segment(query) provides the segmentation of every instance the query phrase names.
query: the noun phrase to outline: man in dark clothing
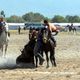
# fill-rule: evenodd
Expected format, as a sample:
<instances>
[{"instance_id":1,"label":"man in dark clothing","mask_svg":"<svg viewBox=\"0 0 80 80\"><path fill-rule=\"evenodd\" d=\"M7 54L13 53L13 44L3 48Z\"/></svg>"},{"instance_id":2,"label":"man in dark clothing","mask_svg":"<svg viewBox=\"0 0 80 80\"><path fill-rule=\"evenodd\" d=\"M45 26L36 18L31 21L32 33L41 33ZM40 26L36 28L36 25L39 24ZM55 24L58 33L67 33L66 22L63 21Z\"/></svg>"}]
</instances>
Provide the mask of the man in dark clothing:
<instances>
[{"instance_id":1,"label":"man in dark clothing","mask_svg":"<svg viewBox=\"0 0 80 80\"><path fill-rule=\"evenodd\" d=\"M41 64L43 64L44 60L43 56L41 55L42 49L42 43L43 43L41 30L38 31L37 41L34 48L34 55L38 57L39 57L39 58L41 61L40 65Z\"/></svg>"},{"instance_id":2,"label":"man in dark clothing","mask_svg":"<svg viewBox=\"0 0 80 80\"><path fill-rule=\"evenodd\" d=\"M21 27L19 26L18 31L19 35L21 32Z\"/></svg>"}]
</instances>

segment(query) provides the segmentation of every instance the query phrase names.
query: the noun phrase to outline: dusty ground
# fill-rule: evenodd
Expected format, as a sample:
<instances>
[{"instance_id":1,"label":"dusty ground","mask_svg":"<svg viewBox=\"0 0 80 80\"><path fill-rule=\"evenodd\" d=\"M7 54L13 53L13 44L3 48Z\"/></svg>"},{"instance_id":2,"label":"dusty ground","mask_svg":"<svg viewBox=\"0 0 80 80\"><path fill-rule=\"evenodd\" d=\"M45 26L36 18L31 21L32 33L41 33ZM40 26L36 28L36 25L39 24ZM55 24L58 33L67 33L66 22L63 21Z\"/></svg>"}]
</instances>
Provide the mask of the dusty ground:
<instances>
[{"instance_id":1,"label":"dusty ground","mask_svg":"<svg viewBox=\"0 0 80 80\"><path fill-rule=\"evenodd\" d=\"M35 69L19 68L10 69L11 67L15 67L15 61L16 57L20 54L20 48L21 50L28 41L28 32L22 32L21 36L16 33L11 34L10 40L7 53L6 57L4 58L1 57L0 60L0 80L80 80L80 33L79 33L72 35L72 33L59 33L59 35L55 37L57 41L56 54L57 67L52 67L50 64L50 68L46 69L46 62L44 62L43 66L39 66L39 67ZM7 68L5 69L2 68Z\"/></svg>"}]
</instances>

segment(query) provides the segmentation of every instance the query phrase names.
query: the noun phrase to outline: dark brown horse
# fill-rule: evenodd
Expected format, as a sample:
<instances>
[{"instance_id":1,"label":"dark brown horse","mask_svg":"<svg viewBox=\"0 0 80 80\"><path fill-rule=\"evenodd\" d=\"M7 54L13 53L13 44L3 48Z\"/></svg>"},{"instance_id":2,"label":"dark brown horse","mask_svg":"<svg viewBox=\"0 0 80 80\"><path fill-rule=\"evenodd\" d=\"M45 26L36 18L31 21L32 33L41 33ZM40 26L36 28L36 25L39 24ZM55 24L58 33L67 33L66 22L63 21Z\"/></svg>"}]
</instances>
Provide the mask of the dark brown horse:
<instances>
[{"instance_id":1,"label":"dark brown horse","mask_svg":"<svg viewBox=\"0 0 80 80\"><path fill-rule=\"evenodd\" d=\"M35 33L32 29L31 35L30 33L29 38L30 36L29 40L30 39L28 43L25 45L23 50L21 50L21 55L18 56L16 60L16 62L17 64L22 63L30 63L34 64L34 55L33 50L36 42Z\"/></svg>"},{"instance_id":2,"label":"dark brown horse","mask_svg":"<svg viewBox=\"0 0 80 80\"><path fill-rule=\"evenodd\" d=\"M54 66L56 66L56 61L55 61L55 47L54 47L54 44L53 41L50 39L48 32L46 29L42 29L41 33L42 33L42 39L43 39L43 43L42 44L44 45L42 46L42 53L41 54L43 55L42 53L45 52L45 55L46 55L47 66L46 66L47 69L49 67L49 52L50 52L50 60L52 64L52 66L54 65ZM36 66L38 66L38 63L36 63ZM37 60L37 59L36 59ZM36 62L37 62L37 61ZM41 62L41 61L40 61Z\"/></svg>"},{"instance_id":3,"label":"dark brown horse","mask_svg":"<svg viewBox=\"0 0 80 80\"><path fill-rule=\"evenodd\" d=\"M50 60L52 64L53 67L53 65L56 66L55 55L55 47L53 42L50 38L47 30L44 29L43 32L43 51L44 51L46 56L47 66L46 66L48 69L49 65L49 51L50 53Z\"/></svg>"},{"instance_id":4,"label":"dark brown horse","mask_svg":"<svg viewBox=\"0 0 80 80\"><path fill-rule=\"evenodd\" d=\"M34 64L34 56L33 49L35 44L35 40L32 40L28 42L29 43L25 45L23 50L21 50L21 55L18 56L16 60L16 62L17 64L22 63L30 63Z\"/></svg>"}]
</instances>

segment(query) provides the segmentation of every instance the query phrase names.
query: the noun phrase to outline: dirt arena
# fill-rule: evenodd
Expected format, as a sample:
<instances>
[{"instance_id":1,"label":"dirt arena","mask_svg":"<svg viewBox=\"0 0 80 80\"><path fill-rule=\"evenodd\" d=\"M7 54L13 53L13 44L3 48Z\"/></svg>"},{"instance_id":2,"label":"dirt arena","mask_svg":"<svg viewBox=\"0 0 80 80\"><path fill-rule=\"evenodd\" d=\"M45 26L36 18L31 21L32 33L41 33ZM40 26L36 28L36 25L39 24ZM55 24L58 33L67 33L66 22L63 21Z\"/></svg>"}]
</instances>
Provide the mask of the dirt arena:
<instances>
[{"instance_id":1,"label":"dirt arena","mask_svg":"<svg viewBox=\"0 0 80 80\"><path fill-rule=\"evenodd\" d=\"M15 68L16 64L16 62L15 61L17 56L21 54L20 51L28 41L28 31L23 32L23 30L19 36L16 31L12 32L11 32L10 42L9 43L8 50L6 56L7 57L0 57L0 80L80 80L80 34L79 32L76 34L69 33L65 32L61 32L55 37L57 41L56 53L55 57L56 56L57 67L52 67L50 62L50 68L46 68L46 62L44 62L43 66L38 66L40 67L32 69L26 68Z\"/></svg>"}]
</instances>

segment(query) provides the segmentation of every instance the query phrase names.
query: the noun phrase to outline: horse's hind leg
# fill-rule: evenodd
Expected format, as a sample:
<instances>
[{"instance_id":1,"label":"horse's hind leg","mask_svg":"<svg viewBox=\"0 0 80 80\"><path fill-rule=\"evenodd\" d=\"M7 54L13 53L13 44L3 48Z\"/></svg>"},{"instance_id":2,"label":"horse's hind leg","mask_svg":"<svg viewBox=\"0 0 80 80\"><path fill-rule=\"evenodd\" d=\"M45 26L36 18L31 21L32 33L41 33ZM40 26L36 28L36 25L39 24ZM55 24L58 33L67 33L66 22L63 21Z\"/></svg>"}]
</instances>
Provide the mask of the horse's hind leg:
<instances>
[{"instance_id":1,"label":"horse's hind leg","mask_svg":"<svg viewBox=\"0 0 80 80\"><path fill-rule=\"evenodd\" d=\"M36 60L35 66L38 67L38 58L39 57L35 56L35 60Z\"/></svg>"},{"instance_id":2,"label":"horse's hind leg","mask_svg":"<svg viewBox=\"0 0 80 80\"><path fill-rule=\"evenodd\" d=\"M46 56L47 65L46 68L50 67L49 66L49 63L48 52L45 52Z\"/></svg>"},{"instance_id":3,"label":"horse's hind leg","mask_svg":"<svg viewBox=\"0 0 80 80\"><path fill-rule=\"evenodd\" d=\"M42 65L43 65L43 64L40 58L39 59L39 64ZM43 57L43 51L41 51L40 55Z\"/></svg>"},{"instance_id":4,"label":"horse's hind leg","mask_svg":"<svg viewBox=\"0 0 80 80\"><path fill-rule=\"evenodd\" d=\"M4 57L5 57L7 50L8 45L6 43L4 46L5 49L4 50L2 48L3 56ZM4 51L5 50L5 53Z\"/></svg>"},{"instance_id":5,"label":"horse's hind leg","mask_svg":"<svg viewBox=\"0 0 80 80\"><path fill-rule=\"evenodd\" d=\"M8 45L6 43L5 47L5 51L3 55L5 57L7 50Z\"/></svg>"},{"instance_id":6,"label":"horse's hind leg","mask_svg":"<svg viewBox=\"0 0 80 80\"><path fill-rule=\"evenodd\" d=\"M53 56L54 65L56 68L57 64L56 66L55 56Z\"/></svg>"},{"instance_id":7,"label":"horse's hind leg","mask_svg":"<svg viewBox=\"0 0 80 80\"><path fill-rule=\"evenodd\" d=\"M0 49L1 49L1 53L0 56L3 56L3 46L1 46Z\"/></svg>"},{"instance_id":8,"label":"horse's hind leg","mask_svg":"<svg viewBox=\"0 0 80 80\"><path fill-rule=\"evenodd\" d=\"M56 67L55 55L55 49L51 51L50 52L50 59L53 67L53 65Z\"/></svg>"}]
</instances>

